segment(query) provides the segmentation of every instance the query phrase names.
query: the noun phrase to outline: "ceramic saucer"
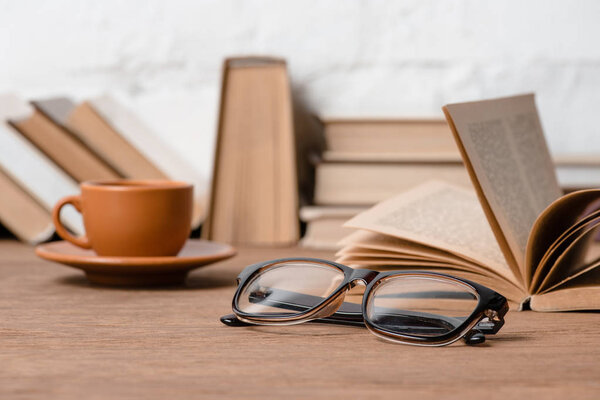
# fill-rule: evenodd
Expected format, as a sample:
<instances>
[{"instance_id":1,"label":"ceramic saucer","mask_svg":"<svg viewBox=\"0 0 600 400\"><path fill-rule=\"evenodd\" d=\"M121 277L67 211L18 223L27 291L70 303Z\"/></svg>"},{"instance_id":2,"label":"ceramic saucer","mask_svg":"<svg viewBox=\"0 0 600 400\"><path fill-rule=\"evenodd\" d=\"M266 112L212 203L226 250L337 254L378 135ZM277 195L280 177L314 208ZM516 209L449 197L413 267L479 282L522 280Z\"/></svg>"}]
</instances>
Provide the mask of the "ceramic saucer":
<instances>
[{"instance_id":1,"label":"ceramic saucer","mask_svg":"<svg viewBox=\"0 0 600 400\"><path fill-rule=\"evenodd\" d=\"M40 258L83 270L90 282L99 284L117 286L148 286L180 284L184 282L189 271L208 264L231 257L236 254L234 248L228 245L204 240L189 239L181 251L177 256L161 257L113 257L99 256L91 250L86 250L73 245L65 241L60 241L43 244L36 247L35 252Z\"/></svg>"}]
</instances>

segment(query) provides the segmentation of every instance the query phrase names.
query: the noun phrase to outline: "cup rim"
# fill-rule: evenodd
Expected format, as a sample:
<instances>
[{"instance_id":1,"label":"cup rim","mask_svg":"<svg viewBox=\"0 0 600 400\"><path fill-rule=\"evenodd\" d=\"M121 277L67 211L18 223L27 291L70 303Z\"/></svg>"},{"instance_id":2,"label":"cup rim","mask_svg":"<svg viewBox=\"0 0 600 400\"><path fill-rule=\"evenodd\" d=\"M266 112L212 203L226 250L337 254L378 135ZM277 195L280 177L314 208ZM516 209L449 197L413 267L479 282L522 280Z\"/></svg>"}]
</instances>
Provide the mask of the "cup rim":
<instances>
[{"instance_id":1,"label":"cup rim","mask_svg":"<svg viewBox=\"0 0 600 400\"><path fill-rule=\"evenodd\" d=\"M98 180L86 181L81 183L81 188L86 190L135 191L146 191L172 189L186 189L194 187L191 183L181 181L161 179L112 179L108 180Z\"/></svg>"}]
</instances>

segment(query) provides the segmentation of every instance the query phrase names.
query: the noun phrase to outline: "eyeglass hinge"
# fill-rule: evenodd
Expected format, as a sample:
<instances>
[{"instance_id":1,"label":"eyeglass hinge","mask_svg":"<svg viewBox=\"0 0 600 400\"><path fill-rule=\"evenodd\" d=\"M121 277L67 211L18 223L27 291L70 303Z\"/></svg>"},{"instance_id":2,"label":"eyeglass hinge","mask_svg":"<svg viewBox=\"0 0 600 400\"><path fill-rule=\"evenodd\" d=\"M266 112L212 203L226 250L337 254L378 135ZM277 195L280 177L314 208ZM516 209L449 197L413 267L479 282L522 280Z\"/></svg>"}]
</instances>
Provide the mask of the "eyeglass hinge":
<instances>
[{"instance_id":1,"label":"eyeglass hinge","mask_svg":"<svg viewBox=\"0 0 600 400\"><path fill-rule=\"evenodd\" d=\"M499 322L501 319L498 312L494 310L488 309L484 311L484 314L490 321Z\"/></svg>"}]
</instances>

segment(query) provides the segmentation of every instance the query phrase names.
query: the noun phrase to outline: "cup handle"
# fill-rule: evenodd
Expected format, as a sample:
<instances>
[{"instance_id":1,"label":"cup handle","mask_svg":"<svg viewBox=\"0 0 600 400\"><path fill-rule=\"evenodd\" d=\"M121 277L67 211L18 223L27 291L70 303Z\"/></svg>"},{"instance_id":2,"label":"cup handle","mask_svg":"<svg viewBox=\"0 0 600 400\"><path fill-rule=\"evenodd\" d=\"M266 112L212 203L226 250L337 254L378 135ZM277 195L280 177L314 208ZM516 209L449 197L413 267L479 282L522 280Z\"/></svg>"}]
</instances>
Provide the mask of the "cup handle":
<instances>
[{"instance_id":1,"label":"cup handle","mask_svg":"<svg viewBox=\"0 0 600 400\"><path fill-rule=\"evenodd\" d=\"M61 199L54 207L52 213L52 217L55 228L58 235L65 240L70 242L75 245L87 249L91 249L91 244L86 234L85 236L77 237L73 236L62 224L60 220L60 211L65 205L70 204L80 213L82 212L81 203L81 195L76 195L74 196L68 196Z\"/></svg>"}]
</instances>

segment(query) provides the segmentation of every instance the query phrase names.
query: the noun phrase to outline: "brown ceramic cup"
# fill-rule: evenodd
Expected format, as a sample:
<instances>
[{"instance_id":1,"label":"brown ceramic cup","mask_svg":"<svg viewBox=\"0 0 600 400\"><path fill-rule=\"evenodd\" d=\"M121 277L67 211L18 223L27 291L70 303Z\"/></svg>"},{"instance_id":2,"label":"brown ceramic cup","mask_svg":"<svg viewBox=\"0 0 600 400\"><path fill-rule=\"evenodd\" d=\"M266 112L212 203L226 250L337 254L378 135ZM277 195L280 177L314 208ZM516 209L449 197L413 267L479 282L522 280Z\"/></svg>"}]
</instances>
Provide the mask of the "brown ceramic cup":
<instances>
[{"instance_id":1,"label":"brown ceramic cup","mask_svg":"<svg viewBox=\"0 0 600 400\"><path fill-rule=\"evenodd\" d=\"M53 221L59 236L80 247L94 250L99 256L122 256L126 257L159 256L175 256L180 251L190 234L193 202L193 186L187 183L163 180L118 180L114 181L93 181L81 183L81 195L64 197L53 208ZM60 221L60 210L67 204L74 206L82 215L86 234L81 237L75 237L67 231Z\"/></svg>"}]
</instances>

